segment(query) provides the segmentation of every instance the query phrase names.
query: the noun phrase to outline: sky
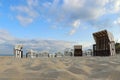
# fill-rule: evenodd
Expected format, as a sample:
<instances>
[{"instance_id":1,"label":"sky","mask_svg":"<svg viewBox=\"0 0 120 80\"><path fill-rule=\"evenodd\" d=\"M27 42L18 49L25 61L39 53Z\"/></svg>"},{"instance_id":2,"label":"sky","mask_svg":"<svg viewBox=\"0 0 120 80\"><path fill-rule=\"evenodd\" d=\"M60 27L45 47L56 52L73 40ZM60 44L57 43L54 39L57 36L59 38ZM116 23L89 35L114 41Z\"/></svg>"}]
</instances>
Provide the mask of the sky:
<instances>
[{"instance_id":1,"label":"sky","mask_svg":"<svg viewBox=\"0 0 120 80\"><path fill-rule=\"evenodd\" d=\"M95 32L106 29L112 33L113 33L115 41L120 41L120 0L6 0L0 0L0 39L0 44L2 44L9 40L11 41L16 39L19 40L51 40L62 41L75 42L78 44L82 44L84 48L91 45L95 42L92 35Z\"/></svg>"}]
</instances>

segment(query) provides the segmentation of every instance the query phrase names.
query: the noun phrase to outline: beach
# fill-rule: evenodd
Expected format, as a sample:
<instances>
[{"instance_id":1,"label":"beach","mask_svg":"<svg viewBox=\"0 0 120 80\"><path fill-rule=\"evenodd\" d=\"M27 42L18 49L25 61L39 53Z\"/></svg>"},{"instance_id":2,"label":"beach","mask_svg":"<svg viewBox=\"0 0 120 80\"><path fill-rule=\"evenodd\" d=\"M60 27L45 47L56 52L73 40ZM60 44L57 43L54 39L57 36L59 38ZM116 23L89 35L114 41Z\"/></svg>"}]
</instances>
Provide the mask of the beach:
<instances>
[{"instance_id":1,"label":"beach","mask_svg":"<svg viewBox=\"0 0 120 80\"><path fill-rule=\"evenodd\" d=\"M119 80L120 78L120 55L116 55L118 56L102 57L94 57L90 56L80 57L68 57L50 58L35 58L31 59L29 58L25 58L21 59L15 58L12 56L1 56L0 59L0 80Z\"/></svg>"}]
</instances>

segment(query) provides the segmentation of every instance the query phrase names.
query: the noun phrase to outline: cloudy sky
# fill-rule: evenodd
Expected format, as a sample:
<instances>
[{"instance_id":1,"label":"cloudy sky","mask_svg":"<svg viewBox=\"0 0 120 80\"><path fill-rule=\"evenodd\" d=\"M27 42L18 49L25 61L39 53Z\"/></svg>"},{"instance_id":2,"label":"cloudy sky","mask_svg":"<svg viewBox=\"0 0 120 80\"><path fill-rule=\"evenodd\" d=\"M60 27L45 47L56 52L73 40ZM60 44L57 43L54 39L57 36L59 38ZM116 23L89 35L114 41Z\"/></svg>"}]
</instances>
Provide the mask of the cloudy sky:
<instances>
[{"instance_id":1,"label":"cloudy sky","mask_svg":"<svg viewBox=\"0 0 120 80\"><path fill-rule=\"evenodd\" d=\"M94 43L94 40L92 34L94 32L105 29L113 33L115 40L116 41L120 41L120 0L6 0L0 0L0 44L4 45L2 44L8 42L9 42L13 43L13 41L18 40L24 41L29 40L52 40L61 41L63 46L65 46L64 42L75 42L84 46L82 47L87 47ZM48 46L51 45L50 43Z\"/></svg>"}]
</instances>

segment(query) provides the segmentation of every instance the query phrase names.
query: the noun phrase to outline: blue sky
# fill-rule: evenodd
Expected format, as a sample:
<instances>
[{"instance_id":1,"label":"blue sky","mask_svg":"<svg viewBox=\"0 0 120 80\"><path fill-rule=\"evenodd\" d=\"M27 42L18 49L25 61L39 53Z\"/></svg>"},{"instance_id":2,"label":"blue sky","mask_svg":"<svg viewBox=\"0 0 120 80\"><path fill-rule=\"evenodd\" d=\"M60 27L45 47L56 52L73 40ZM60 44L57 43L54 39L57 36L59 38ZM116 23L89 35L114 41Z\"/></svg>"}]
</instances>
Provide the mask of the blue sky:
<instances>
[{"instance_id":1,"label":"blue sky","mask_svg":"<svg viewBox=\"0 0 120 80\"><path fill-rule=\"evenodd\" d=\"M94 43L92 33L101 30L106 29L113 33L114 36L116 41L119 40L120 40L120 0L6 0L0 0L0 29L4 31L8 32L9 36L10 36L21 39L34 39L53 40L61 40L66 41L77 42L84 45L90 44L89 45Z\"/></svg>"}]
</instances>

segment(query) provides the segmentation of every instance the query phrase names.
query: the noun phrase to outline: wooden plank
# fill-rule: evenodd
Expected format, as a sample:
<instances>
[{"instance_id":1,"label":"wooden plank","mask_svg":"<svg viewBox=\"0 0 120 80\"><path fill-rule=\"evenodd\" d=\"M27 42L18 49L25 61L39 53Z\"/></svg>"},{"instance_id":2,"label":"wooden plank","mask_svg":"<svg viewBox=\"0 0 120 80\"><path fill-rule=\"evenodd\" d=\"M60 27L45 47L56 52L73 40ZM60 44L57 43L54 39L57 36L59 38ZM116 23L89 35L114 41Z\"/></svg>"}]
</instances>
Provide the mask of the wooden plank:
<instances>
[{"instance_id":1,"label":"wooden plank","mask_svg":"<svg viewBox=\"0 0 120 80\"><path fill-rule=\"evenodd\" d=\"M96 47L96 50L94 50L94 55L97 56L110 56L111 54L111 50L110 46L111 48L110 43L109 36L107 30L104 30L99 32L93 33L94 38L96 42L96 46L94 46L92 47L95 48Z\"/></svg>"}]
</instances>

